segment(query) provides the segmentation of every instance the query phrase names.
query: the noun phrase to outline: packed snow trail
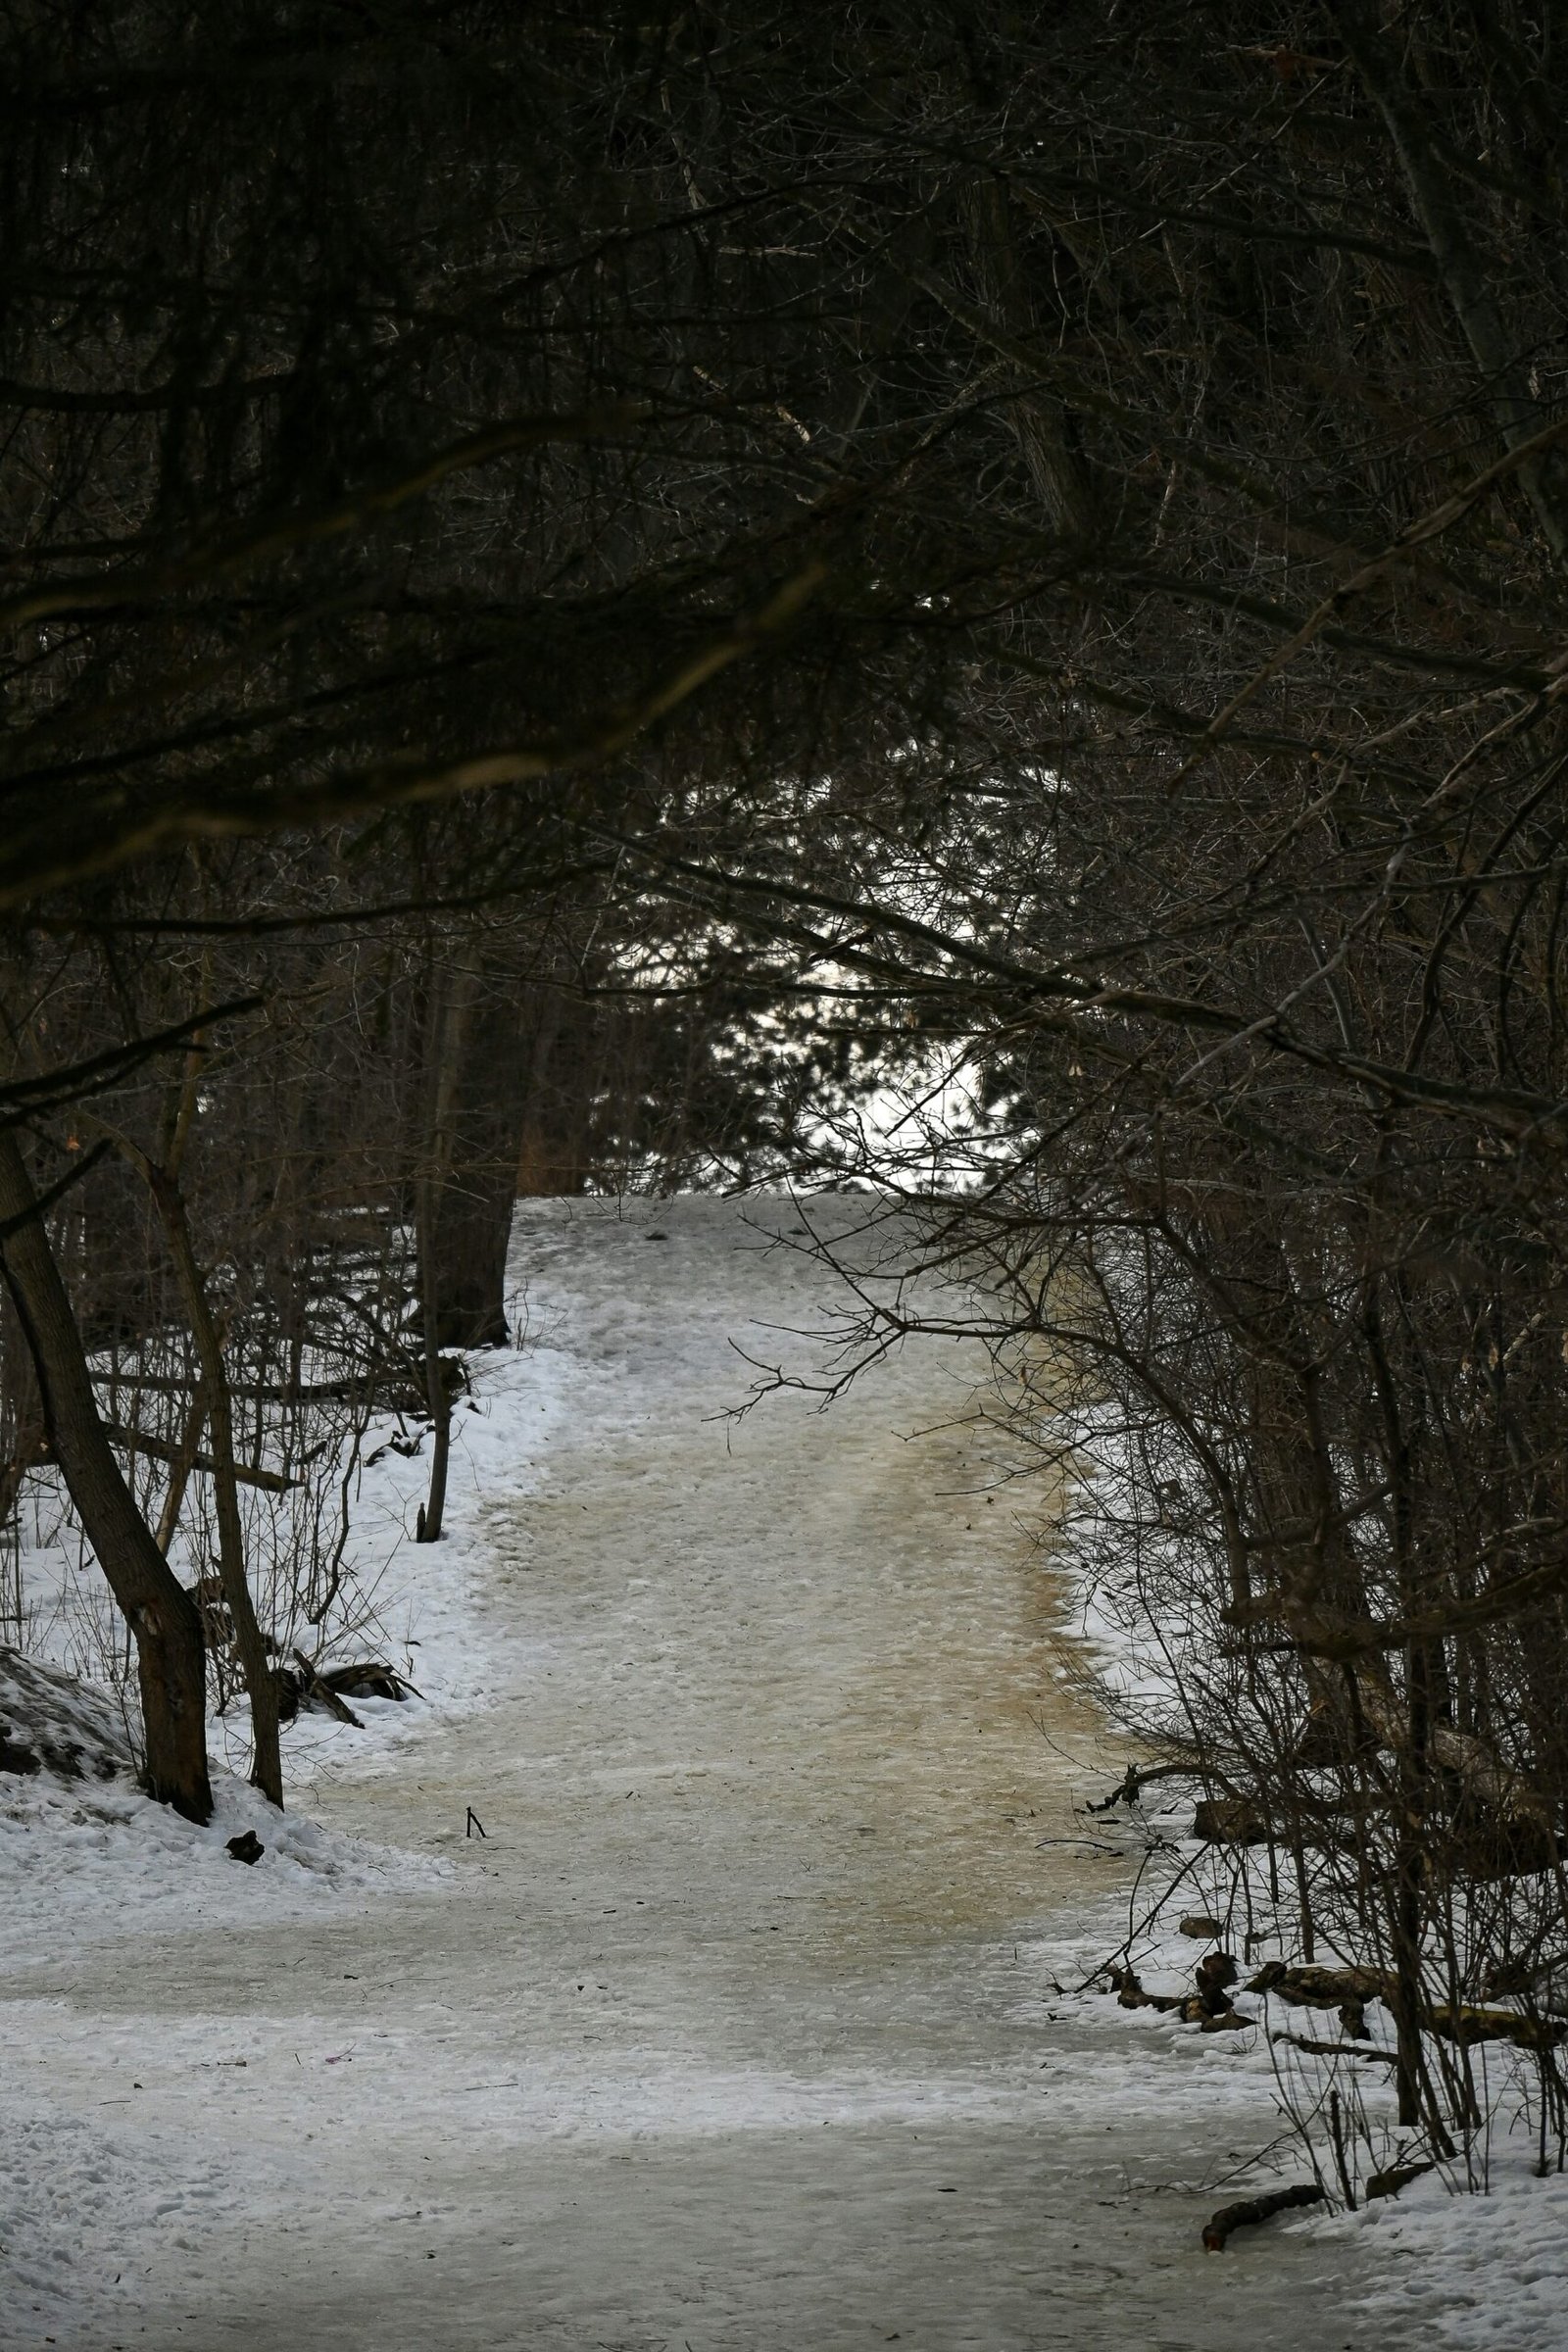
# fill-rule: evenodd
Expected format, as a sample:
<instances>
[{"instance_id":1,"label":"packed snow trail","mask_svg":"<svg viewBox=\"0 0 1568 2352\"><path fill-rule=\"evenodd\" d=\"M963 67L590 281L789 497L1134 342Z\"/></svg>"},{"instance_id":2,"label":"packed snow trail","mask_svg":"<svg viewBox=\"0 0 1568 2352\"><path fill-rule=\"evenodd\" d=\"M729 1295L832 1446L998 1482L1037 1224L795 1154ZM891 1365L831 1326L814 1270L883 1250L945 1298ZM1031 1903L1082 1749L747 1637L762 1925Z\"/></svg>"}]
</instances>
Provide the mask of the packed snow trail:
<instances>
[{"instance_id":1,"label":"packed snow trail","mask_svg":"<svg viewBox=\"0 0 1568 2352\"><path fill-rule=\"evenodd\" d=\"M906 2351L1245 2352L1415 2342L1422 2323L1355 2318L1368 2256L1354 2240L1272 2228L1216 2260L1198 2251L1199 2224L1280 2119L1222 2039L1155 2040L1119 2010L1053 2016L1052 1976L1116 1939L1129 1889L1126 1857L1097 1849L1071 1800L1115 1769L1053 1666L1051 1575L989 1482L967 1412L980 1364L956 1343L908 1346L828 1409L784 1392L734 1423L754 1359L812 1362L830 1277L757 1226L796 1239L793 1207L695 1201L532 1205L519 1213L514 1257L533 1338L453 1485L469 1532L471 1643L490 1652L488 1704L368 1755L345 1733L301 1801L335 1830L449 1859L447 1876L284 1917L96 1937L10 1970L4 2059L30 2136L8 2149L16 2181L58 2180L58 2269L0 2319L9 2343L324 2352L330 2347L578 2352L830 2352L896 2342ZM435 1551L400 1554L399 1569L443 1574ZM514 1476L488 1475L504 1440Z\"/></svg>"}]
</instances>

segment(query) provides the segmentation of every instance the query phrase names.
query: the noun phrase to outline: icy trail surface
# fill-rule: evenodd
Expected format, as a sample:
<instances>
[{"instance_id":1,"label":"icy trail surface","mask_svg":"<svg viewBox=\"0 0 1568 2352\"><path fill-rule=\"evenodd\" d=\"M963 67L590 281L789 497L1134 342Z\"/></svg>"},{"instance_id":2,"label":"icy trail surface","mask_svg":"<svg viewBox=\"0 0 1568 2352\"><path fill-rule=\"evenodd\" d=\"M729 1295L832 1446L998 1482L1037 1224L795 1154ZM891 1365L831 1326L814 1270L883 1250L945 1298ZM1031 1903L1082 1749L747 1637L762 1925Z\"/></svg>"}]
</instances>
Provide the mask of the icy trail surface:
<instances>
[{"instance_id":1,"label":"icy trail surface","mask_svg":"<svg viewBox=\"0 0 1568 2352\"><path fill-rule=\"evenodd\" d=\"M484 1669L458 1676L465 1709L428 1709L391 1744L337 1735L299 1801L333 1833L442 1859L269 1910L266 1871L210 1873L228 1910L105 1919L11 1951L0 2013L8 2143L0 2154L0 2249L19 2265L0 2333L6 2344L435 2352L838 2352L898 2342L904 2351L1253 2352L1412 2344L1425 2333L1419 2285L1370 2325L1360 2295L1398 2287L1397 2257L1343 2234L1270 2229L1205 2258L1198 2227L1280 2127L1266 2082L1218 2037L1154 2037L1118 2010L1057 2002L1052 1987L1126 1932L1128 1859L1097 1848L1073 1803L1115 1766L1052 1666L1053 1583L964 1421L980 1365L956 1343L909 1346L825 1412L786 1392L734 1424L753 1357L809 1364L833 1282L789 1242L793 1207L693 1201L530 1205L514 1236L531 1344L486 1378L454 1465L454 1544L397 1555L399 1574L430 1580L430 1683L448 1672L459 1628Z\"/></svg>"}]
</instances>

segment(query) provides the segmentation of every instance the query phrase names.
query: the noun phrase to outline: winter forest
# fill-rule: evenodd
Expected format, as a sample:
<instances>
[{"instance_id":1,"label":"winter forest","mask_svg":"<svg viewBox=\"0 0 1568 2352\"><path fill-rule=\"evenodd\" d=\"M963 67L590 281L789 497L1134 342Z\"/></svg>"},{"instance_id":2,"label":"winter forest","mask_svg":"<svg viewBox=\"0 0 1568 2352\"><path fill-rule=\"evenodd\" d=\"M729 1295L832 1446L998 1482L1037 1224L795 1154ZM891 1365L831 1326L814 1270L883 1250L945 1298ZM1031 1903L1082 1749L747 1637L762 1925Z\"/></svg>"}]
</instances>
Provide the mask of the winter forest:
<instances>
[{"instance_id":1,"label":"winter forest","mask_svg":"<svg viewBox=\"0 0 1568 2352\"><path fill-rule=\"evenodd\" d=\"M533 0L0 0L0 2345L794 2352L1568 2345L1568 22L1544 0L935 0L928 6Z\"/></svg>"}]
</instances>

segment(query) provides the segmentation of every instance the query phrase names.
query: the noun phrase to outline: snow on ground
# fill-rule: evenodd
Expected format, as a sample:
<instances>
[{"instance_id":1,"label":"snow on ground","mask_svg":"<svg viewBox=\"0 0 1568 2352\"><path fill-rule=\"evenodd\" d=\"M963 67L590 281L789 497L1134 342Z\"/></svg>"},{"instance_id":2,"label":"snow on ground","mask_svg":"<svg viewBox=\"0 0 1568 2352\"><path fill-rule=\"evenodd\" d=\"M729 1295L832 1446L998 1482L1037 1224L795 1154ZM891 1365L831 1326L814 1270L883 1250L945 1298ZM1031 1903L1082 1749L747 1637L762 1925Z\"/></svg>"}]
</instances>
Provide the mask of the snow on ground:
<instances>
[{"instance_id":1,"label":"snow on ground","mask_svg":"<svg viewBox=\"0 0 1568 2352\"><path fill-rule=\"evenodd\" d=\"M134 1684L79 1680L84 1664L102 1664L115 1652L109 1600L91 1560L64 1529L52 1471L31 1475L27 1516L32 1537L21 1566L29 1618L27 1661L0 1647L0 1723L61 1721L63 1739L91 1732L117 1777L0 1774L0 1912L7 1936L120 1934L133 1917L241 1923L386 1888L433 1883L445 1873L440 1861L326 1833L296 1808L281 1820L246 1782L247 1721L242 1697L213 1727L215 1818L200 1830L138 1794L130 1771L138 1716ZM453 1427L445 1540L434 1547L414 1543L416 1515L428 1491L428 1432L387 1416L365 1433L344 1566L369 1625L345 1654L384 1653L416 1688L405 1702L355 1696L359 1730L307 1710L283 1731L285 1788L298 1791L342 1762L361 1774L387 1767L435 1721L481 1711L529 1668L527 1638L481 1604L488 1551L486 1517L533 1488L555 1430L573 1407L573 1359L524 1328L519 1347L477 1353ZM225 1841L250 1828L271 1856L266 1870L235 1867ZM40 1677L59 1670L42 1705Z\"/></svg>"},{"instance_id":2,"label":"snow on ground","mask_svg":"<svg viewBox=\"0 0 1568 2352\"><path fill-rule=\"evenodd\" d=\"M0 1728L46 1750L40 1769L29 1773L0 1772L0 1948L12 1956L100 1937L119 1938L144 1921L163 1933L176 1917L193 1926L222 1923L241 1930L248 1922L308 1914L325 1902L357 1900L376 1891L434 1884L443 1870L433 1859L330 1834L298 1811L279 1816L250 1785L220 1767L214 1772L215 1817L199 1828L141 1794L132 1776L130 1745L115 1695L0 1653ZM266 1846L266 1871L235 1862L225 1843L246 1831L253 1831ZM49 1767L49 1751L80 1747L85 1742L84 1769L67 1774Z\"/></svg>"},{"instance_id":3,"label":"snow on ground","mask_svg":"<svg viewBox=\"0 0 1568 2352\"><path fill-rule=\"evenodd\" d=\"M1395 2258L1396 2284L1364 2297L1366 2313L1396 2315L1407 2293L1403 2261L1416 2265L1433 2293L1432 2331L1444 2341L1493 2352L1568 2344L1568 2176L1537 2177L1535 2080L1529 2061L1500 2043L1478 2054L1481 2077L1493 2096L1492 2123L1480 2147L1406 2187L1397 2198L1309 2216L1283 2227L1331 2244L1364 2242L1375 2269ZM1179 1582L1180 1533L1142 1534L1142 1574L1129 1574L1123 1530L1137 1522L1129 1476L1129 1448L1158 1436L1130 1434L1114 1407L1089 1405L1072 1415L1074 1474L1052 1558L1062 1626L1078 1653L1076 1678L1134 1720L1158 1722L1171 1702L1164 1647L1172 1630L1152 1624L1140 1603L1146 1575L1164 1588ZM1148 1873L1148 1900L1133 1902L1106 1950L1135 1970L1146 1992L1190 1994L1193 1965L1206 1947L1173 1932L1180 1913L1209 1914L1223 1923L1218 1946L1250 1955L1244 1978L1269 1957L1300 1959L1292 1901L1271 1905L1265 1867L1253 1856L1222 1853L1189 1836L1195 1790L1181 1782L1163 1787L1136 1818L1163 1855ZM1323 2014L1238 1989L1234 2005L1257 2030L1225 2039L1229 2070L1272 2082L1282 2115L1309 2121L1330 2192L1335 2189L1324 2111L1330 2085L1347 2078L1297 2046L1297 2037L1334 2034ZM1350 2069L1366 2140L1355 2173L1403 2163L1415 2152L1413 2135L1398 2129L1392 2071L1375 2061ZM1152 2008L1127 2012L1132 2032L1169 2049L1191 2040L1195 2029ZM1367 2040L1392 2052L1396 2034L1389 2011L1374 2001L1366 2012ZM1353 1964L1358 1954L1332 1948L1319 1932L1316 1960L1330 1966ZM1078 2007L1104 1997L1096 1989L1076 1995ZM1010 1469L1015 1457L1004 1439L999 1452Z\"/></svg>"},{"instance_id":4,"label":"snow on ground","mask_svg":"<svg viewBox=\"0 0 1568 2352\"><path fill-rule=\"evenodd\" d=\"M1477 2193L1470 2193L1462 2158L1404 2188L1397 2197L1270 2225L1283 2235L1353 2251L1367 2268L1353 2304L1359 2321L1381 2328L1408 2317L1412 2277L1431 2299L1426 2321L1431 2340L1491 2352L1568 2345L1568 2177L1536 2178L1534 2132L1519 2112L1529 2072L1504 2045L1483 2052L1480 2063L1498 2093L1494 2138L1475 2152ZM1295 2036L1335 2035L1332 2016L1239 1991L1235 2008L1254 2029L1206 2042L1195 2027L1149 2007L1120 2012L1130 2050L1139 2051L1147 2077L1155 2068L1184 2067L1185 2096L1194 2095L1193 2066L1202 2067L1206 2097L1236 2096L1248 2082L1273 2092L1282 2139L1276 2155L1286 2179L1308 2174L1291 2118L1309 2117L1326 2160L1327 2132L1320 2108L1334 2075L1318 2058L1301 2052ZM1191 1992L1193 1963L1213 1945L1185 1939L1166 1929L1131 1936L1131 1951L1144 1989L1156 1994ZM1381 2166L1405 2160L1414 2135L1398 2132L1391 2070L1373 2060L1356 2068L1362 2118ZM1035 1943L1030 1956L1044 1972L1061 1977L1084 1955L1082 1938ZM1386 2009L1370 2003L1366 2030L1371 2048L1393 2050L1393 2023ZM1103 1992L1089 1989L1060 2002L1061 2013L1078 2016L1110 2005ZM1205 1908L1201 1881L1190 1884L1192 1909Z\"/></svg>"},{"instance_id":5,"label":"snow on ground","mask_svg":"<svg viewBox=\"0 0 1568 2352\"><path fill-rule=\"evenodd\" d=\"M1444 2340L1484 2352L1522 2352L1568 2342L1568 2177L1534 2178L1530 2153L1517 2147L1494 2153L1487 2196L1458 2201L1434 2178L1419 2181L1403 2192L1396 2204L1380 2203L1339 2226L1363 2232L1372 2244L1374 2262L1394 2257L1416 2266L1436 2286L1441 2297L1440 2319ZM1373 2290L1366 2299L1369 2317L1396 2305L1396 2293Z\"/></svg>"},{"instance_id":6,"label":"snow on ground","mask_svg":"<svg viewBox=\"0 0 1568 2352\"><path fill-rule=\"evenodd\" d=\"M308 1718L285 1734L302 1803L270 1840L252 1792L224 1783L225 1822L254 1821L271 1849L254 1871L112 1783L59 1783L46 1801L82 1815L47 1833L41 1776L18 1784L0 1863L0 2345L273 2347L444 2347L811 2352L896 2340L907 2351L1392 2349L1449 2332L1494 2350L1568 2341L1561 2301L1543 2280L1544 2200L1498 2200L1518 2260L1478 2287L1473 2251L1502 2241L1449 2201L1264 2233L1219 2260L1198 2251L1198 2226L1216 2202L1299 2169L1285 2132L1263 2036L1206 2036L1073 1989L1138 1921L1128 1836L1081 1810L1120 1768L1061 1675L1058 1592L994 1494L962 1345L908 1348L826 1413L786 1393L733 1422L759 1360L817 1361L827 1277L801 1255L791 1203L528 1203L514 1237L530 1344L481 1359L454 1461L449 1542L408 1540L425 1465L387 1453L368 1472L355 1540L423 1700L370 1709L364 1734ZM841 1200L812 1211L839 1231L863 1211ZM470 1803L491 1834L464 1838Z\"/></svg>"}]
</instances>

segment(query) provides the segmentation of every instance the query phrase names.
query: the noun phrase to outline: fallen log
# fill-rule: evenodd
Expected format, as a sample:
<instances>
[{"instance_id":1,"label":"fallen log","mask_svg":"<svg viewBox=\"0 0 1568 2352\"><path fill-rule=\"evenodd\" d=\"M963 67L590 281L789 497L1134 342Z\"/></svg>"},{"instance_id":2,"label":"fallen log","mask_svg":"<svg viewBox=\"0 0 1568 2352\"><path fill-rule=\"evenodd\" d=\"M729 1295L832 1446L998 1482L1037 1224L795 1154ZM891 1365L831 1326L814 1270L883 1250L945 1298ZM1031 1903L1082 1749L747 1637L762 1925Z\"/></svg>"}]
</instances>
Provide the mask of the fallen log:
<instances>
[{"instance_id":1,"label":"fallen log","mask_svg":"<svg viewBox=\"0 0 1568 2352\"><path fill-rule=\"evenodd\" d=\"M370 1697L401 1701L412 1695L421 1695L414 1685L383 1661L366 1660L330 1669L319 1675L318 1680L341 1696Z\"/></svg>"},{"instance_id":2,"label":"fallen log","mask_svg":"<svg viewBox=\"0 0 1568 2352\"><path fill-rule=\"evenodd\" d=\"M1523 2015L1516 2011L1463 2005L1422 2008L1421 2023L1431 2031L1463 2046L1505 2040L1521 2048L1537 2050L1557 2047L1568 2034L1568 2022Z\"/></svg>"},{"instance_id":3,"label":"fallen log","mask_svg":"<svg viewBox=\"0 0 1568 2352\"><path fill-rule=\"evenodd\" d=\"M1253 1993L1276 1993L1287 2002L1337 2009L1348 2003L1362 2003L1374 1999L1389 2000L1396 1983L1390 1972L1365 1968L1332 1969L1315 1965L1269 1960L1250 1980L1245 1989Z\"/></svg>"},{"instance_id":4,"label":"fallen log","mask_svg":"<svg viewBox=\"0 0 1568 2352\"><path fill-rule=\"evenodd\" d=\"M364 1725L338 1692L303 1653L296 1649L292 1652L298 1672L285 1668L278 1672L280 1718L285 1721L292 1720L302 1706L318 1706L336 1719L354 1728L363 1729Z\"/></svg>"},{"instance_id":5,"label":"fallen log","mask_svg":"<svg viewBox=\"0 0 1568 2352\"><path fill-rule=\"evenodd\" d=\"M1111 1966L1106 1973L1119 2006L1126 2008L1152 2007L1156 2013L1174 2015L1183 2023L1195 2024L1207 2033L1250 2030L1257 2022L1234 2011L1229 1988L1236 1981L1237 1968L1230 1955L1217 1952L1194 1971L1199 1989L1195 1994L1163 1994L1147 1991L1135 1971Z\"/></svg>"},{"instance_id":6,"label":"fallen log","mask_svg":"<svg viewBox=\"0 0 1568 2352\"><path fill-rule=\"evenodd\" d=\"M1335 1969L1271 1961L1265 1963L1245 1988L1251 1993L1274 1993L1289 2003L1338 2009L1348 2031L1364 2030L1363 2004L1373 1998L1392 2006L1396 1984L1391 1972L1364 1968ZM1568 2035L1568 2020L1534 2017L1513 2010L1482 2006L1422 2003L1418 2022L1424 2030L1465 2046L1505 2040L1520 2048L1536 2050L1557 2047Z\"/></svg>"},{"instance_id":7,"label":"fallen log","mask_svg":"<svg viewBox=\"0 0 1568 2352\"><path fill-rule=\"evenodd\" d=\"M138 1451L153 1458L214 1474L219 1466L212 1454L199 1450L187 1455L179 1445L142 1430L105 1421L102 1426L111 1444L125 1450ZM232 1473L239 1482L266 1492L281 1494L290 1491L298 1482L281 1474L236 1461Z\"/></svg>"},{"instance_id":8,"label":"fallen log","mask_svg":"<svg viewBox=\"0 0 1568 2352\"><path fill-rule=\"evenodd\" d=\"M1202 2230L1201 2240L1206 2251L1223 2251L1231 2233L1238 2228L1259 2224L1284 2210L1308 2206L1324 2200L1326 2192L1319 2183L1301 2182L1285 2189L1238 2201L1216 2211Z\"/></svg>"},{"instance_id":9,"label":"fallen log","mask_svg":"<svg viewBox=\"0 0 1568 2352\"><path fill-rule=\"evenodd\" d=\"M1146 1991L1137 1974L1130 1967L1124 1970L1111 1966L1107 1971L1111 1990L1116 1996L1118 2004L1125 2008L1152 2007L1162 2014L1180 2010L1185 2006L1186 1996L1155 1994Z\"/></svg>"},{"instance_id":10,"label":"fallen log","mask_svg":"<svg viewBox=\"0 0 1568 2352\"><path fill-rule=\"evenodd\" d=\"M1270 2034L1271 2041L1297 2047L1307 2053L1336 2057L1345 2056L1376 2059L1392 2064L1397 2062L1397 2053L1370 2042L1349 2040L1336 2041L1297 2035L1281 2031Z\"/></svg>"},{"instance_id":11,"label":"fallen log","mask_svg":"<svg viewBox=\"0 0 1568 2352\"><path fill-rule=\"evenodd\" d=\"M1367 2177L1364 2194L1368 2201L1396 2196L1402 2188L1436 2168L1431 2160L1394 2167Z\"/></svg>"}]
</instances>

